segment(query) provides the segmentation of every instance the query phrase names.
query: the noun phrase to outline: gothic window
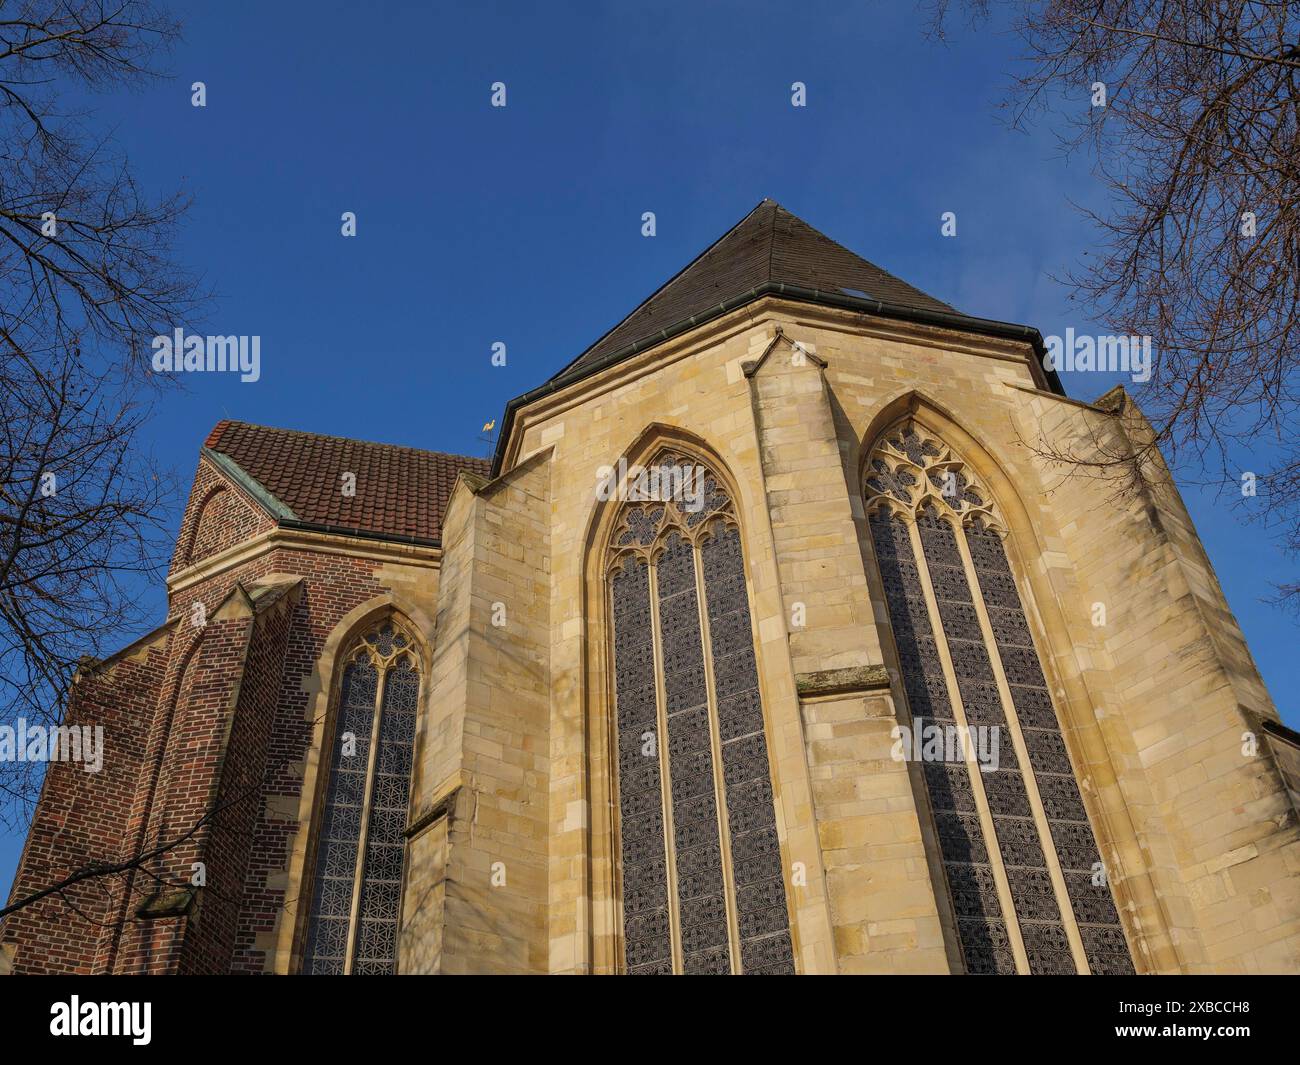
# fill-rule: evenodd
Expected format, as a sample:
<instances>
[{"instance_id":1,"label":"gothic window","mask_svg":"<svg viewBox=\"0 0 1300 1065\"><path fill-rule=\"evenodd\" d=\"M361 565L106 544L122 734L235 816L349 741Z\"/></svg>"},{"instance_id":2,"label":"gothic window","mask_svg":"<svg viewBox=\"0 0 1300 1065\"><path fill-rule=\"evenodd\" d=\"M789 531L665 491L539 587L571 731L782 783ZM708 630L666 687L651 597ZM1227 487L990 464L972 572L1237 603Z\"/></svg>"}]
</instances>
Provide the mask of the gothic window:
<instances>
[{"instance_id":1,"label":"gothic window","mask_svg":"<svg viewBox=\"0 0 1300 1065\"><path fill-rule=\"evenodd\" d=\"M649 498L631 499L619 514L609 553L608 584L611 606L620 874L625 968L632 974L711 973L794 973L794 963L741 545L734 505L715 476L686 455L663 451L648 468Z\"/></svg>"},{"instance_id":2,"label":"gothic window","mask_svg":"<svg viewBox=\"0 0 1300 1065\"><path fill-rule=\"evenodd\" d=\"M926 727L997 732L997 760L920 758L965 970L972 973L1076 973L1075 939L1092 973L1133 973L1132 961L1003 542L1006 534L991 499L958 456L915 421L906 420L884 434L868 458L864 485L870 530L884 589L915 743ZM1029 764L1020 764L1013 732L1021 735ZM981 746L972 733L965 732L973 749Z\"/></svg>"},{"instance_id":3,"label":"gothic window","mask_svg":"<svg viewBox=\"0 0 1300 1065\"><path fill-rule=\"evenodd\" d=\"M365 634L343 659L328 781L318 835L314 878L303 971L310 974L393 974L396 970L396 951L413 746L420 684L418 662L411 637L391 618Z\"/></svg>"}]
</instances>

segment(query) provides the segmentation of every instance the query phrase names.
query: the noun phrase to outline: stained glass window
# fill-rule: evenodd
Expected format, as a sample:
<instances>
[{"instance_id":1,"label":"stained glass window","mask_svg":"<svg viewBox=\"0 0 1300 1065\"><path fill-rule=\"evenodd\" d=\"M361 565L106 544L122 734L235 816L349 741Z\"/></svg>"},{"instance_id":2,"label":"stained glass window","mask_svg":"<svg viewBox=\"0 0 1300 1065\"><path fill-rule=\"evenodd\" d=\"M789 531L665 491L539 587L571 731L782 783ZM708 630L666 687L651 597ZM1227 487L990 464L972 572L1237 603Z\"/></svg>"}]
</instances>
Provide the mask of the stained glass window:
<instances>
[{"instance_id":1,"label":"stained glass window","mask_svg":"<svg viewBox=\"0 0 1300 1065\"><path fill-rule=\"evenodd\" d=\"M316 859L303 968L304 973L378 975L395 973L406 823L420 677L410 637L390 619L366 634L345 659L335 720L331 763L316 846Z\"/></svg>"},{"instance_id":2,"label":"stained glass window","mask_svg":"<svg viewBox=\"0 0 1300 1065\"><path fill-rule=\"evenodd\" d=\"M715 475L689 456L665 451L647 468L659 493L624 504L611 542L608 585L611 601L622 924L625 970L633 974L767 974L795 972L787 904L739 530L732 501Z\"/></svg>"},{"instance_id":3,"label":"stained glass window","mask_svg":"<svg viewBox=\"0 0 1300 1065\"><path fill-rule=\"evenodd\" d=\"M990 496L954 452L910 418L885 434L869 456L864 481L869 523L898 658L903 691L913 727L961 728L973 746L978 730L996 734L996 759L919 757L964 966L969 973L1076 973L1074 934L1091 973L1133 973L1132 959L1086 811L1003 542L1006 535ZM1030 764L1021 766L1010 722L1023 740ZM1016 943L1023 952L1024 963L1016 962Z\"/></svg>"}]
</instances>

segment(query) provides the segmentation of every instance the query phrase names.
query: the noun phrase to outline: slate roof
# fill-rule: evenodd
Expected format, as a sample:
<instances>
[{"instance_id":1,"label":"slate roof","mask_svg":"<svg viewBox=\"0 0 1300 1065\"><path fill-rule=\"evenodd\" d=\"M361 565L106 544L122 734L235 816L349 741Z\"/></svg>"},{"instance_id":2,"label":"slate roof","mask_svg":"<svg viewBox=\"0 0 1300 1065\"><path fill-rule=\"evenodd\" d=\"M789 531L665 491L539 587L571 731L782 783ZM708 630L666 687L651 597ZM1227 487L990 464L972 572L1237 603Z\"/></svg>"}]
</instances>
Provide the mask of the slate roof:
<instances>
[{"instance_id":1,"label":"slate roof","mask_svg":"<svg viewBox=\"0 0 1300 1065\"><path fill-rule=\"evenodd\" d=\"M766 199L556 376L573 375L608 355L653 337L666 329L716 308L719 304L765 284L784 284L838 295L863 297L917 310L956 313L954 309L853 253L770 199Z\"/></svg>"},{"instance_id":2,"label":"slate roof","mask_svg":"<svg viewBox=\"0 0 1300 1065\"><path fill-rule=\"evenodd\" d=\"M251 489L283 525L306 525L395 539L440 542L442 517L459 471L487 477L502 463L516 409L592 372L611 356L626 357L686 328L769 293L934 324L1031 342L1041 357L1043 343L1036 329L967 316L845 248L771 200L766 199L543 386L508 401L493 461L477 458L227 421L215 426L205 446L222 462L232 462L251 482ZM343 472L356 473L356 494L348 498L339 489ZM1064 395L1054 370L1045 372L1049 387Z\"/></svg>"},{"instance_id":3,"label":"slate roof","mask_svg":"<svg viewBox=\"0 0 1300 1065\"><path fill-rule=\"evenodd\" d=\"M278 514L282 524L326 526L333 531L351 531L398 540L440 541L442 517L459 471L488 476L489 460L224 420L214 427L204 446L231 461L288 512ZM356 474L355 494L347 497L341 490L344 472Z\"/></svg>"}]
</instances>

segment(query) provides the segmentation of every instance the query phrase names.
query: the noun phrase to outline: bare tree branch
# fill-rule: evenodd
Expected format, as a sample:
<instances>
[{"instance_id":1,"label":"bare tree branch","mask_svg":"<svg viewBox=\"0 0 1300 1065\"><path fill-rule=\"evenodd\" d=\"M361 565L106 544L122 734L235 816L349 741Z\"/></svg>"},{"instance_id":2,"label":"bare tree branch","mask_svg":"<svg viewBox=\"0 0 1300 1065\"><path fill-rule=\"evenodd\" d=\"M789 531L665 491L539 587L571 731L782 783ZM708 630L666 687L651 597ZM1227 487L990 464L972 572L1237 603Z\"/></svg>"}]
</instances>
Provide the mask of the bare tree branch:
<instances>
[{"instance_id":1,"label":"bare tree branch","mask_svg":"<svg viewBox=\"0 0 1300 1065\"><path fill-rule=\"evenodd\" d=\"M140 447L137 438L157 391L148 363L151 339L200 314L205 298L172 256L185 199L178 195L157 200L142 192L125 161L106 138L90 134L87 116L63 108L70 90L103 91L162 77L158 61L178 38L179 28L149 0L0 0L0 718L50 725L60 721L74 668L84 655L102 656L143 624L132 580L158 576L166 560L163 520L174 482ZM27 762L0 765L0 820L16 823L31 811L40 777Z\"/></svg>"},{"instance_id":2,"label":"bare tree branch","mask_svg":"<svg viewBox=\"0 0 1300 1065\"><path fill-rule=\"evenodd\" d=\"M1152 338L1151 379L1135 391L1156 436L1135 455L1113 458L1113 464L1140 463L1158 446L1173 464L1233 495L1244 516L1273 530L1287 551L1300 551L1300 433L1297 429L1300 355L1300 4L1259 0L1025 0L1014 7L1013 22L1025 43L1027 70L1016 79L1007 102L1015 124L1049 113L1066 118L1060 138L1066 151L1087 150L1110 194L1105 212L1085 212L1099 232L1097 254L1064 279L1079 302L1115 335ZM1096 458L1085 444L1069 451L1041 448L1046 456L1066 465ZM947 0L931 5L933 34L941 38L951 14ZM961 5L976 25L991 15L985 0ZM1281 600L1300 598L1300 581L1280 583ZM1095 83L1106 86L1105 106L1089 106ZM1246 473L1257 494L1240 491Z\"/></svg>"}]
</instances>

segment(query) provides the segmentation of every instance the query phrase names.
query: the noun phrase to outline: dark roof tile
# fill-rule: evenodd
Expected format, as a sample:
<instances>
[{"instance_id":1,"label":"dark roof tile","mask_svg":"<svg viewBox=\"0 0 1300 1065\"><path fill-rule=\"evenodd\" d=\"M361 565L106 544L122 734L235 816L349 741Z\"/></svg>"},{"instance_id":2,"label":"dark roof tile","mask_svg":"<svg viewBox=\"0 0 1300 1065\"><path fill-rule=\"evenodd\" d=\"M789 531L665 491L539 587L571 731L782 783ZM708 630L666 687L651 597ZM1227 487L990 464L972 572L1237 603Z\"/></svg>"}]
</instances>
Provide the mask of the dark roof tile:
<instances>
[{"instance_id":1,"label":"dark roof tile","mask_svg":"<svg viewBox=\"0 0 1300 1065\"><path fill-rule=\"evenodd\" d=\"M919 290L845 248L771 200L765 200L556 376L572 373L630 345L648 340L663 331L767 283L780 283L852 296L861 296L914 309L953 312L953 308Z\"/></svg>"}]
</instances>

